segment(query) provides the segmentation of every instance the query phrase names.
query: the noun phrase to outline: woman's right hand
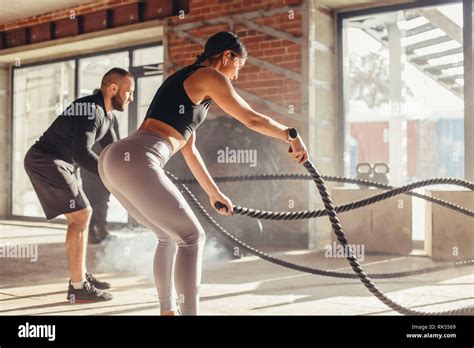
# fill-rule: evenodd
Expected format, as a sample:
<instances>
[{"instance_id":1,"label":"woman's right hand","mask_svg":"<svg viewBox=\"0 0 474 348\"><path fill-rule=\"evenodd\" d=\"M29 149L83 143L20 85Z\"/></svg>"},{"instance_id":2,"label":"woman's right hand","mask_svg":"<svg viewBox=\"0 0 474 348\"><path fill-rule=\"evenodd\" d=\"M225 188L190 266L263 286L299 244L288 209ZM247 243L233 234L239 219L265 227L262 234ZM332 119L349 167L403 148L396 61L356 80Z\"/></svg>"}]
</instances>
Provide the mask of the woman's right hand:
<instances>
[{"instance_id":1,"label":"woman's right hand","mask_svg":"<svg viewBox=\"0 0 474 348\"><path fill-rule=\"evenodd\" d=\"M298 135L298 137L292 141L288 150L288 152L292 158L300 164L306 162L308 159L308 155L306 147L301 137L301 136Z\"/></svg>"}]
</instances>

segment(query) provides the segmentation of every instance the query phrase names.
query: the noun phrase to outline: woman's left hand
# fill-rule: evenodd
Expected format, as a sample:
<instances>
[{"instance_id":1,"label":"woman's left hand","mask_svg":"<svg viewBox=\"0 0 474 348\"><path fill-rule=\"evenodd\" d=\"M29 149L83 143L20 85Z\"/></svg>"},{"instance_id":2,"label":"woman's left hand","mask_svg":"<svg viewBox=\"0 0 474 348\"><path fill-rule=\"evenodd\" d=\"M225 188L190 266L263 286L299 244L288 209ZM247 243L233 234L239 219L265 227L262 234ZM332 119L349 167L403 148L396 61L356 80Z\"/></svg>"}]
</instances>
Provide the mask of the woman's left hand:
<instances>
[{"instance_id":1,"label":"woman's left hand","mask_svg":"<svg viewBox=\"0 0 474 348\"><path fill-rule=\"evenodd\" d=\"M209 196L210 203L213 208L215 209L221 214L229 216L233 215L233 206L232 202L227 196L220 192L217 192L217 193L210 195ZM219 209L218 209L213 205L217 202L219 202L223 204L227 207L227 209L223 207Z\"/></svg>"}]
</instances>

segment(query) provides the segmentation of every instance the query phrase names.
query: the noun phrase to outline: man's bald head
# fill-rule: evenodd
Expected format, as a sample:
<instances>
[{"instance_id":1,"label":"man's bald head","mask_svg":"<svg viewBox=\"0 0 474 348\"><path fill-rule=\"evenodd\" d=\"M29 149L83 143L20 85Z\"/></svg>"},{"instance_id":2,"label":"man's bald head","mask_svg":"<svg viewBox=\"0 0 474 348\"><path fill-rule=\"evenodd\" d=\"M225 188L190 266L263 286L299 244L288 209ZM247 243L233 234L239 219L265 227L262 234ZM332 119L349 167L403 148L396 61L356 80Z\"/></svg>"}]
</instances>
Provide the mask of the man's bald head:
<instances>
[{"instance_id":1,"label":"man's bald head","mask_svg":"<svg viewBox=\"0 0 474 348\"><path fill-rule=\"evenodd\" d=\"M101 89L108 86L113 83L117 84L119 87L122 83L124 78L128 76L132 79L134 79L134 78L133 74L132 74L126 70L121 68L112 68L103 76L101 84Z\"/></svg>"},{"instance_id":2,"label":"man's bald head","mask_svg":"<svg viewBox=\"0 0 474 348\"><path fill-rule=\"evenodd\" d=\"M112 68L103 76L100 89L105 99L110 99L112 106L114 110L124 111L126 106L133 101L134 81L134 75L122 68Z\"/></svg>"}]
</instances>

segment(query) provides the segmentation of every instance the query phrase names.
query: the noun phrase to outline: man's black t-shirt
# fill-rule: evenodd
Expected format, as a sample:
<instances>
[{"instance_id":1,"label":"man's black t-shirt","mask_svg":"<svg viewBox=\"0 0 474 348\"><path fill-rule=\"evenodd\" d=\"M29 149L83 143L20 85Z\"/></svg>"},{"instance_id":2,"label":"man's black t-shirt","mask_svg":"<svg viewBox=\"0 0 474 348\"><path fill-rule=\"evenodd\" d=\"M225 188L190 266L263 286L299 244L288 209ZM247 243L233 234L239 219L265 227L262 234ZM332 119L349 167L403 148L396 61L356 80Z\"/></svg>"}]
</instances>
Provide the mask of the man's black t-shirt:
<instances>
[{"instance_id":1,"label":"man's black t-shirt","mask_svg":"<svg viewBox=\"0 0 474 348\"><path fill-rule=\"evenodd\" d=\"M41 150L50 154L54 155L63 160L70 163L77 163L80 167L98 175L98 157L92 150L92 146L99 141L102 148L117 140L113 125L114 119L112 112L108 115L106 114L103 96L100 91L95 94L77 99L66 108L55 120L34 145Z\"/></svg>"}]
</instances>

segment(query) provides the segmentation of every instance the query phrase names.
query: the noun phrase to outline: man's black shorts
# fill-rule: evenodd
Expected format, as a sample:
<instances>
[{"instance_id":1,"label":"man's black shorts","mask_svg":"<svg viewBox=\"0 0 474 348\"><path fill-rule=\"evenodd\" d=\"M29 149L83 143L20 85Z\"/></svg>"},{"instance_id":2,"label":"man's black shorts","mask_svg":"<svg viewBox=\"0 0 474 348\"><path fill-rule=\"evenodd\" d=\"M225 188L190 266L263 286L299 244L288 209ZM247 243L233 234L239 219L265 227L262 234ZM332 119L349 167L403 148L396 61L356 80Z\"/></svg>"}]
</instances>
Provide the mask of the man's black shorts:
<instances>
[{"instance_id":1,"label":"man's black shorts","mask_svg":"<svg viewBox=\"0 0 474 348\"><path fill-rule=\"evenodd\" d=\"M28 150L24 160L25 169L30 179L38 197L42 207L48 220L52 219L62 214L74 212L90 206L89 202L74 174L75 169L74 165L58 158L53 155L43 151L34 145Z\"/></svg>"}]
</instances>

